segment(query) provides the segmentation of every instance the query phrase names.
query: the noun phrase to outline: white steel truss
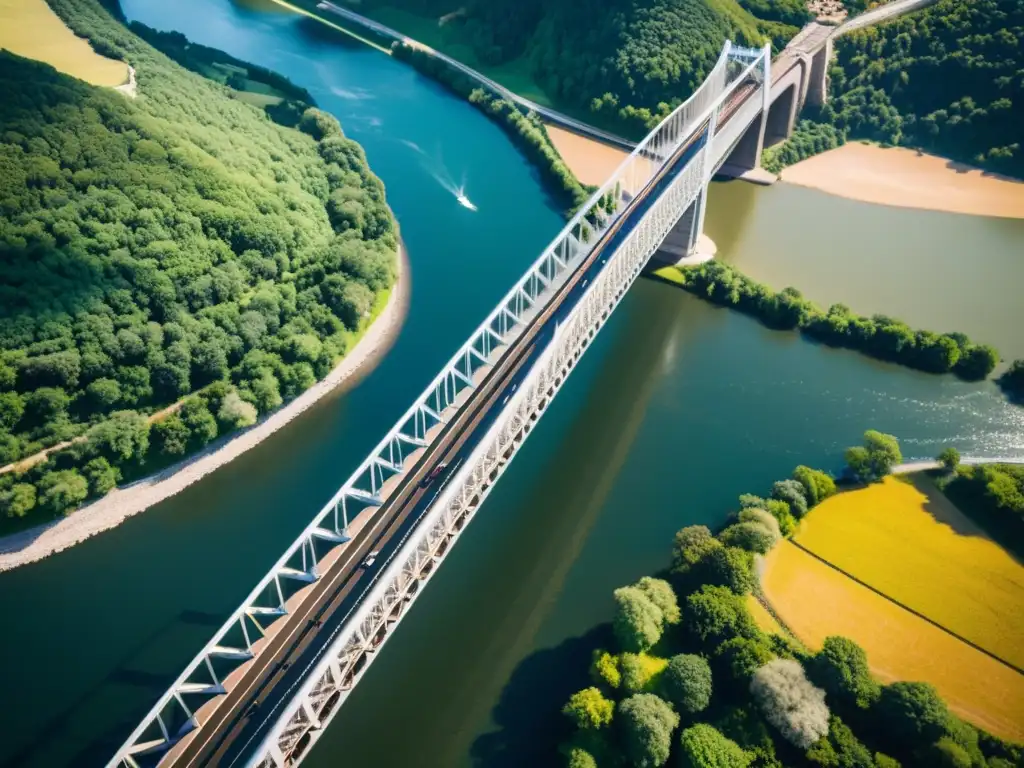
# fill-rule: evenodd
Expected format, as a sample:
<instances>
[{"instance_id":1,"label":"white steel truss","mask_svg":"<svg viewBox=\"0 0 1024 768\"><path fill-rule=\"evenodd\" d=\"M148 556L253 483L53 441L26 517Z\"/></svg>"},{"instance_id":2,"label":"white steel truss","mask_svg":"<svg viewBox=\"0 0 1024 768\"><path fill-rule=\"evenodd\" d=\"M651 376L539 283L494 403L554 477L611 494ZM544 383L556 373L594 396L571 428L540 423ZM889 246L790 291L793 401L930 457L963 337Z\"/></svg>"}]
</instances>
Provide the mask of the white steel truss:
<instances>
[{"instance_id":1,"label":"white steel truss","mask_svg":"<svg viewBox=\"0 0 1024 768\"><path fill-rule=\"evenodd\" d=\"M709 182L716 118L734 91L767 57L767 46L754 60L745 48L733 59L727 41L713 71L694 95L663 120L580 209L367 458L321 510L129 736L108 765L138 768L140 759L151 764L188 733L202 727L197 708L226 692L225 681L257 657L277 622L297 608L351 539L350 527L372 521L392 491L493 366L589 253L593 242L622 215L623 207L661 171L664 162L706 125L709 144L695 152L615 252L559 329L478 447L450 480L444 492L377 573L352 615L321 648L315 668L307 672L252 759L252 764L279 766L296 764L322 731L425 582L493 486L588 345L671 228Z\"/></svg>"}]
</instances>

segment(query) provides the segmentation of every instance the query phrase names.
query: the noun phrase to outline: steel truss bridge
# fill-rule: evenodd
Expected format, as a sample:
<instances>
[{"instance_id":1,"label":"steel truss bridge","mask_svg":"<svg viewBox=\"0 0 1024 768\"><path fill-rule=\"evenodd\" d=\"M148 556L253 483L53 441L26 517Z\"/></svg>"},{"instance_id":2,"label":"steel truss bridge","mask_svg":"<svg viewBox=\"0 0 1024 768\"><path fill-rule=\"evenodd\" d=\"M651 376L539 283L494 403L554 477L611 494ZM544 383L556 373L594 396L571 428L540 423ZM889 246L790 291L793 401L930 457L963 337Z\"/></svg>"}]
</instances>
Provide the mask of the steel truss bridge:
<instances>
[{"instance_id":1,"label":"steel truss bridge","mask_svg":"<svg viewBox=\"0 0 1024 768\"><path fill-rule=\"evenodd\" d=\"M561 231L346 482L338 490L150 710L112 758L109 766L247 765L268 768L296 765L307 755L460 536L604 324L670 232L683 228L691 248L701 230L708 182L749 128L762 131L770 100L770 49L743 49L726 43L716 64L701 87L649 134ZM433 483L423 481L442 462L447 470ZM362 565L370 550L379 552L372 569Z\"/></svg>"}]
</instances>

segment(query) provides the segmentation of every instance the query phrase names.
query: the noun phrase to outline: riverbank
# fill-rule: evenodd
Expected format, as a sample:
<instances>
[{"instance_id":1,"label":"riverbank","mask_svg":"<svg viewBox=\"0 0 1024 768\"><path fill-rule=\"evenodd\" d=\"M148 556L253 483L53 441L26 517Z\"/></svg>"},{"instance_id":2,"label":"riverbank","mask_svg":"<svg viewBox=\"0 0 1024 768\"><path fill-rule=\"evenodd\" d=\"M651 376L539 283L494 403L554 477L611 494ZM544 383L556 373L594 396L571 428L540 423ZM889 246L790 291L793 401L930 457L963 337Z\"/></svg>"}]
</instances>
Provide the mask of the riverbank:
<instances>
[{"instance_id":1,"label":"riverbank","mask_svg":"<svg viewBox=\"0 0 1024 768\"><path fill-rule=\"evenodd\" d=\"M398 276L385 305L354 346L327 376L290 402L246 430L234 433L225 441L217 441L205 450L154 475L113 491L93 503L79 509L66 517L0 538L0 573L31 563L69 548L95 535L115 527L125 520L182 491L262 442L328 395L338 395L352 388L376 366L396 340L407 314L411 292L410 268L404 247L399 247Z\"/></svg>"},{"instance_id":2,"label":"riverbank","mask_svg":"<svg viewBox=\"0 0 1024 768\"><path fill-rule=\"evenodd\" d=\"M1024 218L1024 182L973 168L944 158L905 148L887 148L855 142L851 142L785 168L781 174L782 181L815 189L851 199L878 204L993 217Z\"/></svg>"}]
</instances>

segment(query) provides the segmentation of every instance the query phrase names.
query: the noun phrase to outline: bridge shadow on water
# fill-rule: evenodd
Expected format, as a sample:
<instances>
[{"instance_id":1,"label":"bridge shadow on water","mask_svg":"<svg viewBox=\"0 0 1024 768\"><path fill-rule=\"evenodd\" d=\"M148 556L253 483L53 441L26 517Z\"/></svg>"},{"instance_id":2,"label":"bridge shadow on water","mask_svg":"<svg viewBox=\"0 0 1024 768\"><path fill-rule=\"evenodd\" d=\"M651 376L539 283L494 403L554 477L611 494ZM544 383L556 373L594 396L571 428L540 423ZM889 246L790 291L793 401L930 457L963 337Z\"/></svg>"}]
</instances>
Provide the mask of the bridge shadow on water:
<instances>
[{"instance_id":1,"label":"bridge shadow on water","mask_svg":"<svg viewBox=\"0 0 1024 768\"><path fill-rule=\"evenodd\" d=\"M588 670L592 652L596 648L609 647L612 642L611 624L605 622L581 636L569 638L554 647L536 651L518 664L505 686L491 715L497 728L477 736L470 749L471 765L483 768L552 768L563 765L564 761L557 751L558 744L569 735L568 721L559 712L571 694L590 685Z\"/></svg>"},{"instance_id":2,"label":"bridge shadow on water","mask_svg":"<svg viewBox=\"0 0 1024 768\"><path fill-rule=\"evenodd\" d=\"M13 768L29 765L101 766L108 761L127 736L182 671L180 660L161 657L161 646L168 645L167 639L180 640L182 630L198 639L200 646L208 640L212 630L222 625L225 616L186 609L135 646L109 674L48 720L31 740L0 764L0 768ZM94 730L90 711L103 709L113 702L120 709L118 721L101 730ZM49 751L56 744L69 742L75 745L57 759Z\"/></svg>"}]
</instances>

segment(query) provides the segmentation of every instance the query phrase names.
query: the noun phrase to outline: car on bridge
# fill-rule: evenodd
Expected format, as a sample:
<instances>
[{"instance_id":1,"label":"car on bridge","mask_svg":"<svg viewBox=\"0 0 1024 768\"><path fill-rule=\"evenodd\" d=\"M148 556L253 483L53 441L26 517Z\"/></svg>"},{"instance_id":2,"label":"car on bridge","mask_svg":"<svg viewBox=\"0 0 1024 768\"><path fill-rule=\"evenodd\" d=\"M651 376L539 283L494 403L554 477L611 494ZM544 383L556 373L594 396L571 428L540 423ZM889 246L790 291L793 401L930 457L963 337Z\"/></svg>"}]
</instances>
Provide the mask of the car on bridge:
<instances>
[{"instance_id":1,"label":"car on bridge","mask_svg":"<svg viewBox=\"0 0 1024 768\"><path fill-rule=\"evenodd\" d=\"M421 481L419 486L422 488L426 488L444 472L448 465L444 462L437 464Z\"/></svg>"}]
</instances>

